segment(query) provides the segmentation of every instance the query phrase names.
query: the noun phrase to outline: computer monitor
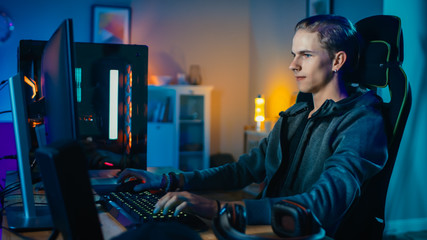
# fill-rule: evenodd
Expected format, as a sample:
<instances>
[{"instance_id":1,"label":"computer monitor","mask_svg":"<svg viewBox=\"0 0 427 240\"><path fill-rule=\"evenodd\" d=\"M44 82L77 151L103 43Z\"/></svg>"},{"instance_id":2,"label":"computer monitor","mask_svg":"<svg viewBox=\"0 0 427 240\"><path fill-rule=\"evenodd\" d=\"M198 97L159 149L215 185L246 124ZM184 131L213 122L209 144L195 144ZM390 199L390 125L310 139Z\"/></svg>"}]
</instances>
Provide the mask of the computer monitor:
<instances>
[{"instance_id":1,"label":"computer monitor","mask_svg":"<svg viewBox=\"0 0 427 240\"><path fill-rule=\"evenodd\" d=\"M42 98L44 98L45 110L44 125L46 129L46 143L49 144L60 141L67 140L76 140L77 127L75 115L75 98L73 93L74 75L74 70L72 20L68 19L62 23L49 40L44 48L41 60L41 74ZM28 121L28 115L26 99L26 92L24 87L25 77L21 72L18 76L10 79L11 97L14 129L16 141L17 149L19 172L22 193L23 207L13 207L7 209L8 223L10 228L21 231L27 230L44 229L48 229L53 227L50 213L46 206L36 207L34 201L29 155L32 142L30 136Z\"/></svg>"},{"instance_id":2,"label":"computer monitor","mask_svg":"<svg viewBox=\"0 0 427 240\"><path fill-rule=\"evenodd\" d=\"M76 98L74 92L75 77L74 76L74 47L73 38L72 19L66 19L58 28L47 43L42 54L41 67L41 84L42 98L44 98L45 110L44 122L46 133L46 144L51 144L60 141L73 140L77 140L77 132L76 103Z\"/></svg>"}]
</instances>

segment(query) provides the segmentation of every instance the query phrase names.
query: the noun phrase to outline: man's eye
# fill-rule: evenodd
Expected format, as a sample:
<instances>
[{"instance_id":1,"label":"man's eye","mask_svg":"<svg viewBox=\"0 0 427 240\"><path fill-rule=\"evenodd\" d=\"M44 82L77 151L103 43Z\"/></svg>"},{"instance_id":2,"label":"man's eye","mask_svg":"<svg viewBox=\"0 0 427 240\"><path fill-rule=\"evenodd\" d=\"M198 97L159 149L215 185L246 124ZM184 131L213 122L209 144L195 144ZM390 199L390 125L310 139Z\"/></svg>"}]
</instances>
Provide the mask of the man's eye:
<instances>
[{"instance_id":1,"label":"man's eye","mask_svg":"<svg viewBox=\"0 0 427 240\"><path fill-rule=\"evenodd\" d=\"M312 56L311 54L304 54L305 57L308 58Z\"/></svg>"}]
</instances>

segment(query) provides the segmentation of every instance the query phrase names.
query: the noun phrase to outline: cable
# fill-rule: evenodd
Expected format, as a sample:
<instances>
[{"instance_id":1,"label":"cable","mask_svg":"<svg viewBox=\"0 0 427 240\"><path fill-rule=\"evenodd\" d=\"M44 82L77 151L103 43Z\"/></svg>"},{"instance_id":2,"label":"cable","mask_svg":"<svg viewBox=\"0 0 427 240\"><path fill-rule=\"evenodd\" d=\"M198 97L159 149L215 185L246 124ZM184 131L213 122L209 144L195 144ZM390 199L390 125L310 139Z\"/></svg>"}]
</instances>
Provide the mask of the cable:
<instances>
[{"instance_id":1,"label":"cable","mask_svg":"<svg viewBox=\"0 0 427 240\"><path fill-rule=\"evenodd\" d=\"M7 195L15 191L20 189L21 187L20 181L9 184L9 185L4 187L4 189L0 191L0 200L6 196ZM41 181L41 177L32 177L32 185L33 185Z\"/></svg>"},{"instance_id":2,"label":"cable","mask_svg":"<svg viewBox=\"0 0 427 240\"><path fill-rule=\"evenodd\" d=\"M3 88L7 85L8 81L7 80L3 80L0 84L0 91L4 89Z\"/></svg>"},{"instance_id":3,"label":"cable","mask_svg":"<svg viewBox=\"0 0 427 240\"><path fill-rule=\"evenodd\" d=\"M1 111L0 114L3 114L13 112L11 110L7 110L5 111Z\"/></svg>"},{"instance_id":4,"label":"cable","mask_svg":"<svg viewBox=\"0 0 427 240\"><path fill-rule=\"evenodd\" d=\"M18 188L11 190L13 191L7 192L6 193L1 195L0 198L2 202L2 204L4 204L6 196L12 192L17 191L15 190L19 190L19 186Z\"/></svg>"},{"instance_id":5,"label":"cable","mask_svg":"<svg viewBox=\"0 0 427 240\"><path fill-rule=\"evenodd\" d=\"M7 189L15 188L20 185L20 182L16 182L11 184L10 184L4 187L4 190L9 190Z\"/></svg>"},{"instance_id":6,"label":"cable","mask_svg":"<svg viewBox=\"0 0 427 240\"><path fill-rule=\"evenodd\" d=\"M20 189L20 183L18 182L11 184L7 186L5 186L5 187L0 193L0 199L2 199L7 195L19 189Z\"/></svg>"},{"instance_id":7,"label":"cable","mask_svg":"<svg viewBox=\"0 0 427 240\"><path fill-rule=\"evenodd\" d=\"M3 207L3 208L0 209L0 212L2 212L8 208L14 205L18 205L21 204L22 206L23 202L21 201L17 201L19 202L15 202ZM48 203L46 202L35 202L34 205L35 207L40 206L48 206Z\"/></svg>"},{"instance_id":8,"label":"cable","mask_svg":"<svg viewBox=\"0 0 427 240\"><path fill-rule=\"evenodd\" d=\"M4 204L5 196L17 190L19 190L20 186L19 184L15 184L12 186L10 185L4 188L0 193L0 202L2 206L3 208L4 206Z\"/></svg>"},{"instance_id":9,"label":"cable","mask_svg":"<svg viewBox=\"0 0 427 240\"><path fill-rule=\"evenodd\" d=\"M0 202L2 206L3 208L4 206L6 194L7 195L11 193L20 189L20 184L18 183L14 183L16 184L11 184L5 187L0 193Z\"/></svg>"},{"instance_id":10,"label":"cable","mask_svg":"<svg viewBox=\"0 0 427 240\"><path fill-rule=\"evenodd\" d=\"M7 159L17 159L17 155L7 155L0 157L0 160Z\"/></svg>"},{"instance_id":11,"label":"cable","mask_svg":"<svg viewBox=\"0 0 427 240\"><path fill-rule=\"evenodd\" d=\"M0 193L0 197L4 197L9 194L15 191L20 189L20 185L21 184L17 185L11 188L6 189L6 188Z\"/></svg>"},{"instance_id":12,"label":"cable","mask_svg":"<svg viewBox=\"0 0 427 240\"><path fill-rule=\"evenodd\" d=\"M14 182L10 184L6 186L5 185L5 189L12 187L15 185L15 186L19 184L21 182Z\"/></svg>"}]
</instances>

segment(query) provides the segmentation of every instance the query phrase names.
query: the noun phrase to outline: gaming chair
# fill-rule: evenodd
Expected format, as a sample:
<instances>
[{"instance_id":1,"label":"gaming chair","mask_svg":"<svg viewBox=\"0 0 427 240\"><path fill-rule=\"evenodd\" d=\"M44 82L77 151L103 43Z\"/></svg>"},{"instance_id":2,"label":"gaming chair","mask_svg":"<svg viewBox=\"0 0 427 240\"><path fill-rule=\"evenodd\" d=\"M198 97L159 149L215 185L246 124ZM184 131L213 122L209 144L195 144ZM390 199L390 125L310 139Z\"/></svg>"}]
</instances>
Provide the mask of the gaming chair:
<instances>
[{"instance_id":1,"label":"gaming chair","mask_svg":"<svg viewBox=\"0 0 427 240\"><path fill-rule=\"evenodd\" d=\"M412 100L410 85L401 66L403 61L403 35L401 25L401 21L399 17L387 15L379 15L366 18L361 20L355 24L357 30L363 38L365 46L360 59L359 84L368 88L374 89L381 88L388 88L391 101L382 103L382 109L388 136L388 158L385 166L382 171L367 182L362 188L362 193L358 202L353 205L351 210L345 217L335 235L335 239L382 239L383 232L385 225L384 214L386 197L391 174L393 169L407 119L411 108Z\"/></svg>"}]
</instances>

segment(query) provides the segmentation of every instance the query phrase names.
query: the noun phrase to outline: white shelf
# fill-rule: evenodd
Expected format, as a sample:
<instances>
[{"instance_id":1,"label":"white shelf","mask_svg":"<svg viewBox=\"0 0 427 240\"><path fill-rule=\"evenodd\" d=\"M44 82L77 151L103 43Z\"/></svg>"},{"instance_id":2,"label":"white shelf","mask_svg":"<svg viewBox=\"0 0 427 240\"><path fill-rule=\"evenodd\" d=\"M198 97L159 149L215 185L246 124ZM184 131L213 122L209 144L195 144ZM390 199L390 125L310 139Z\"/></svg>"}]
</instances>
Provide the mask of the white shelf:
<instances>
[{"instance_id":1,"label":"white shelf","mask_svg":"<svg viewBox=\"0 0 427 240\"><path fill-rule=\"evenodd\" d=\"M212 87L207 86L174 85L172 86L149 86L148 91L148 101L149 109L148 116L152 116L155 109L153 106L160 106L167 101L169 101L169 115L171 118L166 122L149 122L148 127L147 141L148 167L171 166L185 171L208 168L209 167L210 145L210 117L211 95ZM154 104L155 100L161 104ZM162 117L157 117L157 119L162 119Z\"/></svg>"}]
</instances>

